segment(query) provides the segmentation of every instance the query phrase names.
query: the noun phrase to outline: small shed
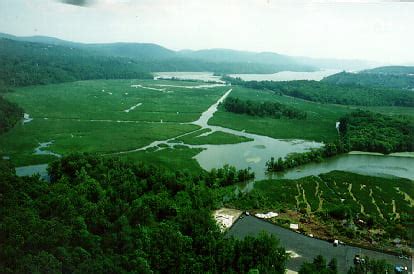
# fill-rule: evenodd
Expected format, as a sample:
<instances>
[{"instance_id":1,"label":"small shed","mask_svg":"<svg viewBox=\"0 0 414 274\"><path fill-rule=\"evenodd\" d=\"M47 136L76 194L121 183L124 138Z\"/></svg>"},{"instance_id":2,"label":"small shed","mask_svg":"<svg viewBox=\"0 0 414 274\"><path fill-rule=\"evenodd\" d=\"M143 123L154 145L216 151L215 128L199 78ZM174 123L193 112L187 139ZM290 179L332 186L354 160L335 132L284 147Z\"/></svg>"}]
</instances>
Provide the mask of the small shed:
<instances>
[{"instance_id":1,"label":"small shed","mask_svg":"<svg viewBox=\"0 0 414 274\"><path fill-rule=\"evenodd\" d=\"M297 224L295 224L291 223L290 225L290 229L298 230L299 229L299 225Z\"/></svg>"}]
</instances>

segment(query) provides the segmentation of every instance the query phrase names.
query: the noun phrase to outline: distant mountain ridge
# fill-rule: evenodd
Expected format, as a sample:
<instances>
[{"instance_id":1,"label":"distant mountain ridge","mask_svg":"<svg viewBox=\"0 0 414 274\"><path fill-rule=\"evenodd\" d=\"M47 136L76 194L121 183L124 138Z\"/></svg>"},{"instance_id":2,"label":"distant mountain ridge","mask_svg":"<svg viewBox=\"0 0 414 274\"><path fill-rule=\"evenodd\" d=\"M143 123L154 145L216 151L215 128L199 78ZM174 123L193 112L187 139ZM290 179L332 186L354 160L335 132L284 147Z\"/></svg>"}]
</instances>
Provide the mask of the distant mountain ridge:
<instances>
[{"instance_id":1,"label":"distant mountain ridge","mask_svg":"<svg viewBox=\"0 0 414 274\"><path fill-rule=\"evenodd\" d=\"M82 49L96 55L128 58L149 61L160 61L164 62L163 67L168 60L170 69L166 70L185 71L191 70L196 71L206 70L222 73L275 73L281 71L313 71L328 68L345 69L349 70L356 69L369 68L374 66L364 61L354 60L318 59L319 58L296 57L270 52L254 52L224 49L185 50L177 51L171 50L159 45L150 43L126 43L122 42L114 43L82 43L67 41L53 37L41 36L36 36L20 37L4 33L0 33L0 38L5 38L20 41L50 44L62 46ZM154 72L157 67L155 64L151 64L149 70Z\"/></svg>"}]
</instances>

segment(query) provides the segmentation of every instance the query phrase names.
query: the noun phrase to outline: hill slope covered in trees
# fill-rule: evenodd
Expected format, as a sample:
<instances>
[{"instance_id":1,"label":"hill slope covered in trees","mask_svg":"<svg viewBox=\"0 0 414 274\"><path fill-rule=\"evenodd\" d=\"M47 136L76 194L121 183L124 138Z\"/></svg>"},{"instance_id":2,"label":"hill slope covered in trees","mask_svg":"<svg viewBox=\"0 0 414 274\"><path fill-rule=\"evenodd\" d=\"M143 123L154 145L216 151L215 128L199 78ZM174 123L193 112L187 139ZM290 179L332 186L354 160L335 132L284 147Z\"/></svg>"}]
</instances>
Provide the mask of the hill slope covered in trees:
<instances>
[{"instance_id":1,"label":"hill slope covered in trees","mask_svg":"<svg viewBox=\"0 0 414 274\"><path fill-rule=\"evenodd\" d=\"M0 201L0 236L0 273L196 273L245 273L254 268L259 269L261 273L284 273L287 254L274 237L265 235L257 238L248 237L243 240L225 238L211 217L211 210L221 204L221 197L217 191L205 185L213 178L207 174L192 177L181 172L170 172L142 164L136 165L115 160L88 156L72 155L52 164L50 170L52 179L51 183L40 181L35 177L17 178L8 163L0 160L0 187L2 194Z\"/></svg>"},{"instance_id":2,"label":"hill slope covered in trees","mask_svg":"<svg viewBox=\"0 0 414 274\"><path fill-rule=\"evenodd\" d=\"M414 76L406 74L395 74L366 72L356 73L341 72L324 78L322 81L333 84L342 85L350 85L372 87L386 88L409 89L414 89Z\"/></svg>"},{"instance_id":3,"label":"hill slope covered in trees","mask_svg":"<svg viewBox=\"0 0 414 274\"><path fill-rule=\"evenodd\" d=\"M304 64L292 57L275 53L267 52L253 52L239 51L227 49L211 49L195 51L188 50L182 51L174 51L156 44L146 43L92 43L90 44L71 42L51 37L41 36L21 37L0 33L0 37L22 43L32 42L81 50L86 53L96 56L117 57L121 57L139 61L145 71L210 71L222 73L273 73L285 70L298 71L311 71L317 69L316 67Z\"/></svg>"},{"instance_id":4,"label":"hill slope covered in trees","mask_svg":"<svg viewBox=\"0 0 414 274\"><path fill-rule=\"evenodd\" d=\"M22 42L6 39L0 39L0 81L7 86L22 86L65 82L78 80L97 79L109 79L116 78L120 79L137 78L152 78L152 76L146 72L145 68L137 62L127 59L97 56L94 56L83 50L72 48L38 43Z\"/></svg>"},{"instance_id":5,"label":"hill slope covered in trees","mask_svg":"<svg viewBox=\"0 0 414 274\"><path fill-rule=\"evenodd\" d=\"M270 90L282 95L295 97L314 102L346 105L369 106L391 106L414 107L414 93L401 90L380 88L363 87L352 85L337 85L322 81L309 81L305 80L287 81L244 81L239 78L223 77L223 79L233 84L260 90Z\"/></svg>"}]
</instances>

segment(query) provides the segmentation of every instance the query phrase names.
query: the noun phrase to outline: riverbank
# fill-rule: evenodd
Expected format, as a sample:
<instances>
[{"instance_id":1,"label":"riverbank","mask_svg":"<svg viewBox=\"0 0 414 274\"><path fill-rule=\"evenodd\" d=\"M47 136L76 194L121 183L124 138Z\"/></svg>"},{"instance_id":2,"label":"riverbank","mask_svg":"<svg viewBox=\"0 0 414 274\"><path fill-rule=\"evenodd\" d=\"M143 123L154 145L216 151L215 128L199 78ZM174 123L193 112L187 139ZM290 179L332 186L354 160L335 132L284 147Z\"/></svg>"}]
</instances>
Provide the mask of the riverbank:
<instances>
[{"instance_id":1,"label":"riverbank","mask_svg":"<svg viewBox=\"0 0 414 274\"><path fill-rule=\"evenodd\" d=\"M387 154L378 153L374 152L354 151L351 151L347 154L354 155L368 155L385 156L401 157L405 157L414 158L414 152L398 152Z\"/></svg>"}]
</instances>

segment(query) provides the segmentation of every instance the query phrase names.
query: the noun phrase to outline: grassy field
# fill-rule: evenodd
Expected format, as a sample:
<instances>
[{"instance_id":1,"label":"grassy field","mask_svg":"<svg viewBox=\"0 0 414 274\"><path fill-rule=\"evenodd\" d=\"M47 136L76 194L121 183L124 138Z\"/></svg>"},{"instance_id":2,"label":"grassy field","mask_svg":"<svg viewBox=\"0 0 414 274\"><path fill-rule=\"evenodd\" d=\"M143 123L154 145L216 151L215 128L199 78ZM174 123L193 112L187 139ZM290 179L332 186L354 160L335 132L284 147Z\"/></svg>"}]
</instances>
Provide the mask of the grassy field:
<instances>
[{"instance_id":1,"label":"grassy field","mask_svg":"<svg viewBox=\"0 0 414 274\"><path fill-rule=\"evenodd\" d=\"M89 152L101 154L105 154L136 149L148 145L155 140L167 140L197 130L199 126L184 124L195 120L229 88L224 87L204 88L189 88L202 83L179 81L125 80L100 80L98 81L84 81L52 85L27 87L18 89L14 92L7 94L7 98L23 107L24 111L34 118L31 122L17 125L10 131L0 136L0 156L9 156L14 164L19 166L49 162L56 157L48 155L33 155L34 150L43 142L54 141L46 150L64 155L74 152ZM191 144L226 143L237 143L245 140L232 135L224 135L220 133L214 133L204 137L185 139ZM169 159L173 158L177 161L194 161L187 154L177 150L176 156L174 151L168 151ZM149 157L154 160L159 153L153 157Z\"/></svg>"},{"instance_id":2,"label":"grassy field","mask_svg":"<svg viewBox=\"0 0 414 274\"><path fill-rule=\"evenodd\" d=\"M35 119L31 122L23 125L18 125L13 129L0 137L0 154L9 155L14 163L18 165L25 165L38 163L42 163L44 156L37 155L33 155L33 151L42 142L54 141L47 149L46 149L62 155L77 152L90 152L102 154L131 150L145 146L158 139L162 140L170 138L198 129L195 125L168 123L163 124L145 123L90 122L86 121L48 119Z\"/></svg>"},{"instance_id":3,"label":"grassy field","mask_svg":"<svg viewBox=\"0 0 414 274\"><path fill-rule=\"evenodd\" d=\"M227 87L220 87L205 89L196 89L159 86L160 85L184 86L195 85L198 83L190 82L139 80L97 80L95 81L82 81L69 83L21 88L16 91L7 95L7 99L17 103L34 118L49 118L99 120L103 119L116 120L150 121L177 122L190 122L196 120L203 111L217 100L225 91ZM142 104L133 110L124 112L137 104ZM140 85L143 87L130 87L133 85Z\"/></svg>"},{"instance_id":4,"label":"grassy field","mask_svg":"<svg viewBox=\"0 0 414 274\"><path fill-rule=\"evenodd\" d=\"M303 120L281 118L283 119L277 119L262 117L258 117L227 112L221 107L210 122L213 125L218 125L239 130L245 130L252 133L270 136L270 137L284 139L300 139L320 141L326 142L335 140L337 137L337 132L335 125L339 118L345 114L357 109L356 107L339 105L323 104L307 101L291 97L277 95L270 91L256 90L235 86L230 96L239 98L244 100L277 102L292 106L307 112L307 119ZM390 107L357 107L359 108L366 109L390 115L405 115L414 116L414 108Z\"/></svg>"}]
</instances>

